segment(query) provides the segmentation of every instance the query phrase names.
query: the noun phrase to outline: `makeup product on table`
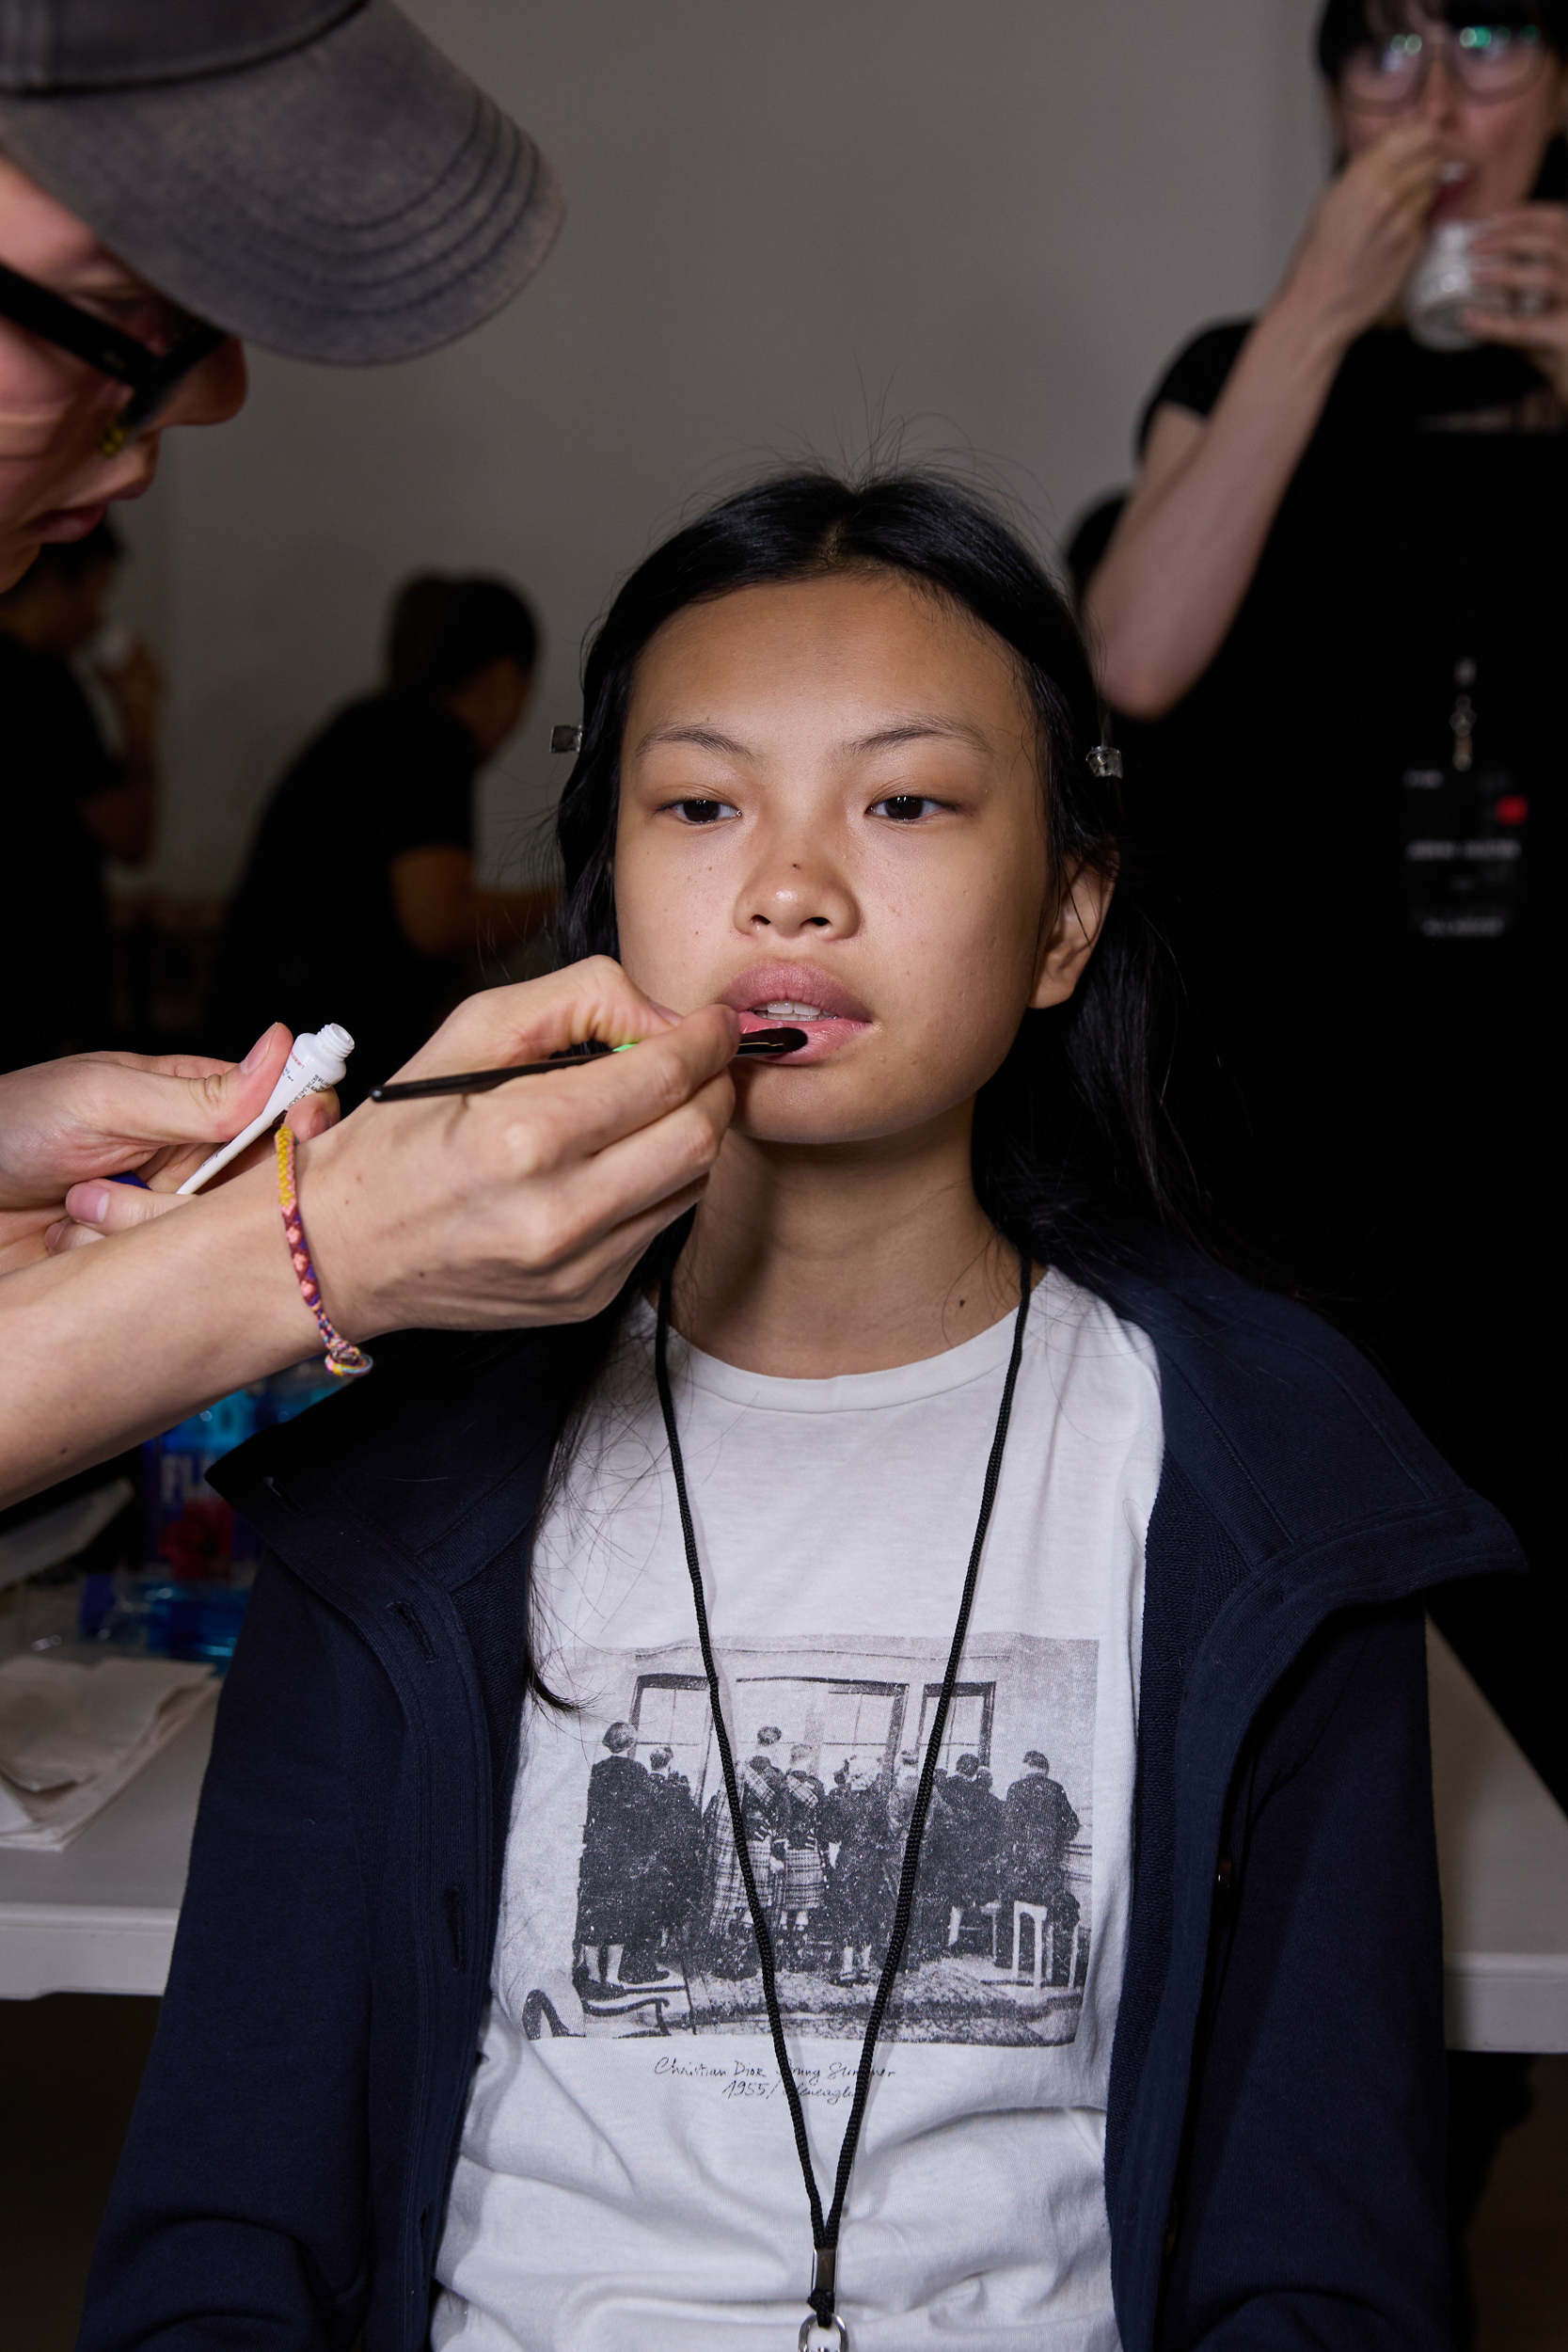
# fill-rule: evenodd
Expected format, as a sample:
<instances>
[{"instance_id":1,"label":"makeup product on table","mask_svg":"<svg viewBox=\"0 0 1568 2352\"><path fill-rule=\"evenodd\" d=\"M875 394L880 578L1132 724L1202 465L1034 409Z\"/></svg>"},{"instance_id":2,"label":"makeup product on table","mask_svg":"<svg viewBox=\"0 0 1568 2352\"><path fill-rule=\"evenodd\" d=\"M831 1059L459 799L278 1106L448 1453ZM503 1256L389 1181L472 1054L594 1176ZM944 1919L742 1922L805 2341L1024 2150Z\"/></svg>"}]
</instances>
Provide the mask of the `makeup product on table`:
<instances>
[{"instance_id":1,"label":"makeup product on table","mask_svg":"<svg viewBox=\"0 0 1568 2352\"><path fill-rule=\"evenodd\" d=\"M326 1090L338 1085L346 1073L347 1058L354 1049L354 1038L340 1025L329 1023L318 1033L301 1033L295 1039L285 1067L263 1110L233 1138L208 1158L177 1190L182 1195L194 1194L275 1123L290 1107L309 1093Z\"/></svg>"},{"instance_id":2,"label":"makeup product on table","mask_svg":"<svg viewBox=\"0 0 1568 2352\"><path fill-rule=\"evenodd\" d=\"M396 1082L372 1089L369 1100L377 1104L488 1091L516 1077L550 1073L589 1063L613 1054L628 1051L639 1040L613 1048L596 1041L570 1048L545 1061L403 1082ZM753 1031L740 1040L736 1058L775 1058L800 1049L809 1041L806 1031L784 1026Z\"/></svg>"}]
</instances>

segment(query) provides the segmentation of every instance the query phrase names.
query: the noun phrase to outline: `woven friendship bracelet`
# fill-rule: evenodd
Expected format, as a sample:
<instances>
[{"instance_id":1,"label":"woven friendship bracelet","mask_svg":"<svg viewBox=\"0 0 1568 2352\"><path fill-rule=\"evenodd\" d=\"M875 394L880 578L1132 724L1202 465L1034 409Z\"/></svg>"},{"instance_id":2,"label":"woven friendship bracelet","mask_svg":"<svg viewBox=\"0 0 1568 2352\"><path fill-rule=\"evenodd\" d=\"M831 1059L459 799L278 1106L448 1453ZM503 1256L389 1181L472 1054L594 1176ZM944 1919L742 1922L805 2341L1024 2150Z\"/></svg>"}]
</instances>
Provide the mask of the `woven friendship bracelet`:
<instances>
[{"instance_id":1,"label":"woven friendship bracelet","mask_svg":"<svg viewBox=\"0 0 1568 2352\"><path fill-rule=\"evenodd\" d=\"M294 1168L295 1136L286 1123L277 1132L277 1164L279 1202L291 1260L306 1303L315 1319L325 1346L327 1370L344 1379L357 1377L372 1370L373 1358L340 1335L324 1308L318 1278L310 1258L299 1207Z\"/></svg>"}]
</instances>

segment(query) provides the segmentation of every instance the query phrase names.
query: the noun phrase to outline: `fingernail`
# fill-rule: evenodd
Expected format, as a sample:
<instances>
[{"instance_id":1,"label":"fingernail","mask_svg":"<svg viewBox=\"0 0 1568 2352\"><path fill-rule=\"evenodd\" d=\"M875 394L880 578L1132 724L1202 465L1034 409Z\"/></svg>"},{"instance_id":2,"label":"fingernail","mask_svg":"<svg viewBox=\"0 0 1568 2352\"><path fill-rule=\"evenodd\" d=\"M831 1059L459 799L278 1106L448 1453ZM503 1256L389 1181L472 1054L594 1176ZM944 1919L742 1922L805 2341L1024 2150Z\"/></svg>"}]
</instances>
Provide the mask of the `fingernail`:
<instances>
[{"instance_id":1,"label":"fingernail","mask_svg":"<svg viewBox=\"0 0 1568 2352\"><path fill-rule=\"evenodd\" d=\"M69 1232L71 1220L65 1219L47 1227L43 1237L46 1250L52 1253L56 1251L64 1235Z\"/></svg>"},{"instance_id":2,"label":"fingernail","mask_svg":"<svg viewBox=\"0 0 1568 2352\"><path fill-rule=\"evenodd\" d=\"M261 1062L268 1042L277 1025L274 1023L269 1025L240 1064L241 1073L247 1075Z\"/></svg>"},{"instance_id":3,"label":"fingernail","mask_svg":"<svg viewBox=\"0 0 1568 2352\"><path fill-rule=\"evenodd\" d=\"M73 1220L80 1223L96 1224L103 1220L109 1200L108 1185L96 1182L87 1182L71 1187L66 1196L66 1204Z\"/></svg>"}]
</instances>

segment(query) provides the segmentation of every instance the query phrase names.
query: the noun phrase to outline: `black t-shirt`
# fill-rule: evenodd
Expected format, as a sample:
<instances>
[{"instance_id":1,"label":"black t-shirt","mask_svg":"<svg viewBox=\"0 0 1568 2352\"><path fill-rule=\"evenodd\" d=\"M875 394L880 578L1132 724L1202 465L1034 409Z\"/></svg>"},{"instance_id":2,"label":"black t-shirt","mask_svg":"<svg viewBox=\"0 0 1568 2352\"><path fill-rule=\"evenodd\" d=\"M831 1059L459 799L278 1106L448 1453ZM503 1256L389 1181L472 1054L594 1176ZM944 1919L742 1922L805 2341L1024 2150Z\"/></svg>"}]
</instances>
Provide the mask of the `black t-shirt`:
<instances>
[{"instance_id":1,"label":"black t-shirt","mask_svg":"<svg viewBox=\"0 0 1568 2352\"><path fill-rule=\"evenodd\" d=\"M395 913L390 878L393 862L406 851L445 845L472 852L476 745L461 723L430 699L386 692L347 707L298 756L269 802L223 929L207 1025L213 1051L241 1056L272 1020L311 1031L333 1020L347 1027L356 1041L344 1095L353 1102L408 1057L448 1010L461 986L461 961L420 954L404 937Z\"/></svg>"},{"instance_id":2,"label":"black t-shirt","mask_svg":"<svg viewBox=\"0 0 1568 2352\"><path fill-rule=\"evenodd\" d=\"M1520 356L1485 348L1451 355L1425 351L1402 329L1377 328L1353 343L1287 493L1237 620L1206 674L1165 719L1149 725L1122 721L1133 844L1152 858L1159 912L1178 949L1198 1020L1232 1070L1300 1089L1354 1083L1419 1088L1465 1064L1542 1055L1561 1033L1560 963L1551 942L1567 740L1559 683L1568 606L1560 552L1568 527L1568 432L1544 378ZM1251 329L1244 320L1208 329L1182 351L1155 389L1143 423L1164 403L1210 413ZM1453 724L1464 695L1473 715L1468 728Z\"/></svg>"},{"instance_id":3,"label":"black t-shirt","mask_svg":"<svg viewBox=\"0 0 1568 2352\"><path fill-rule=\"evenodd\" d=\"M1361 439L1370 432L1387 429L1527 430L1553 425L1551 394L1538 370L1521 356L1493 345L1454 353L1430 352L1402 328L1373 328L1353 342L1338 373L1320 421L1319 433ZM1201 331L1178 353L1152 392L1140 419L1136 443L1141 453L1158 407L1176 405L1207 419L1216 404L1255 323L1245 318L1217 324Z\"/></svg>"},{"instance_id":4,"label":"black t-shirt","mask_svg":"<svg viewBox=\"0 0 1568 2352\"><path fill-rule=\"evenodd\" d=\"M6 844L0 897L0 1067L11 1068L108 1043L111 1005L110 939L101 847L82 820L82 804L119 781L120 770L103 741L87 698L67 661L32 650L0 630L0 814Z\"/></svg>"},{"instance_id":5,"label":"black t-shirt","mask_svg":"<svg viewBox=\"0 0 1568 2352\"><path fill-rule=\"evenodd\" d=\"M1560 680L1568 627L1568 433L1544 380L1519 357L1493 350L1436 355L1386 327L1354 343L1284 500L1243 606L1210 670L1165 720L1123 727L1133 854L1151 857L1156 909L1180 966L1179 1044L1165 1092L1224 1239L1249 1244L1272 1277L1293 1281L1370 1352L1435 1443L1519 1531L1533 1574L1448 1596L1438 1611L1446 1631L1538 1763L1563 1787L1560 1690L1568 1606L1554 1461L1560 1385L1552 1348L1565 1311L1554 1241L1560 1218L1556 1107L1564 1023L1559 899L1567 721ZM1182 353L1154 395L1204 415L1214 404L1249 330L1243 322L1208 331Z\"/></svg>"}]
</instances>

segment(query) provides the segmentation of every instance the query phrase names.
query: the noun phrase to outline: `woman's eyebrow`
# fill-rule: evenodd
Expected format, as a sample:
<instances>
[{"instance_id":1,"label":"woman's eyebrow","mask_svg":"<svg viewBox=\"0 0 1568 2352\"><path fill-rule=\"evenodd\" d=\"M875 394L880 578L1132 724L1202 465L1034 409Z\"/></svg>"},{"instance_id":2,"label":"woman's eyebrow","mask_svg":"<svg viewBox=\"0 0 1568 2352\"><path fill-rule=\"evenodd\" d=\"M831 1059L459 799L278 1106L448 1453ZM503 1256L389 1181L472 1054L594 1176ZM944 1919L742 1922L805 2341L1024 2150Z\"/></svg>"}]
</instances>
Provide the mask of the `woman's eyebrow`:
<instances>
[{"instance_id":1,"label":"woman's eyebrow","mask_svg":"<svg viewBox=\"0 0 1568 2352\"><path fill-rule=\"evenodd\" d=\"M847 747L855 755L925 739L960 740L989 757L995 748L983 729L966 721L934 715L914 717L858 739Z\"/></svg>"},{"instance_id":2,"label":"woman's eyebrow","mask_svg":"<svg viewBox=\"0 0 1568 2352\"><path fill-rule=\"evenodd\" d=\"M995 747L982 727L956 718L918 714L848 741L843 747L846 755L852 757L928 739L962 742L989 758ZM756 755L753 749L714 728L697 723L673 723L649 729L636 745L636 757L657 746L680 744L706 750L739 760L752 761Z\"/></svg>"},{"instance_id":3,"label":"woman's eyebrow","mask_svg":"<svg viewBox=\"0 0 1568 2352\"><path fill-rule=\"evenodd\" d=\"M683 744L704 749L742 760L754 756L747 746L713 728L693 724L673 723L650 729L637 743L635 756L640 756L653 747L667 744Z\"/></svg>"},{"instance_id":4,"label":"woman's eyebrow","mask_svg":"<svg viewBox=\"0 0 1568 2352\"><path fill-rule=\"evenodd\" d=\"M162 298L156 289L116 254L101 246L62 258L55 267L51 282L69 285L75 291L103 294L133 294L142 297Z\"/></svg>"}]
</instances>

